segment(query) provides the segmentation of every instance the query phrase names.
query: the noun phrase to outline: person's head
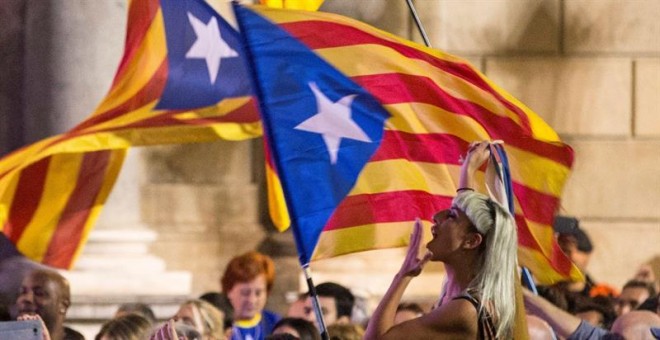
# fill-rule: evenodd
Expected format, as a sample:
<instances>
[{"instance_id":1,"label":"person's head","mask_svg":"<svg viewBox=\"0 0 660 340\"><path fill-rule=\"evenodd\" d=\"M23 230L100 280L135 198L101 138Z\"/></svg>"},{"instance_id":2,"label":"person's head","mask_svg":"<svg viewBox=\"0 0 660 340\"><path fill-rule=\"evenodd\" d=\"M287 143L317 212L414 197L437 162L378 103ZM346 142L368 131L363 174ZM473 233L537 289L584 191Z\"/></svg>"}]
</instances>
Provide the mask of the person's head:
<instances>
[{"instance_id":1,"label":"person's head","mask_svg":"<svg viewBox=\"0 0 660 340\"><path fill-rule=\"evenodd\" d=\"M493 306L493 312L498 320L497 332L498 336L507 338L512 330L515 307L509 302L514 300L514 279L517 269L517 235L515 221L506 208L482 194L469 190L465 190L458 193L449 209L438 213L433 217L434 223L432 230L433 239L426 246L433 254L432 260L444 262L446 267L456 270L471 270L468 274L474 276L468 287L479 292L482 301L489 301Z\"/></svg>"},{"instance_id":2,"label":"person's head","mask_svg":"<svg viewBox=\"0 0 660 340\"><path fill-rule=\"evenodd\" d=\"M613 299L607 296L598 296L591 298L584 297L580 295L577 295L574 302L573 314L583 320L584 320L592 325L607 329L609 329L616 317L614 309L614 303Z\"/></svg>"},{"instance_id":3,"label":"person's head","mask_svg":"<svg viewBox=\"0 0 660 340\"><path fill-rule=\"evenodd\" d=\"M316 291L323 316L326 325L331 325L337 323L351 323L352 312L355 301L355 297L348 288L333 282L326 282L316 286ZM308 296L305 302L305 309L306 319L314 324L318 327L311 296Z\"/></svg>"},{"instance_id":4,"label":"person's head","mask_svg":"<svg viewBox=\"0 0 660 340\"><path fill-rule=\"evenodd\" d=\"M348 323L343 324L335 324L328 326L328 329L327 329L330 340L362 340L364 333L364 329L356 324Z\"/></svg>"},{"instance_id":5,"label":"person's head","mask_svg":"<svg viewBox=\"0 0 660 340\"><path fill-rule=\"evenodd\" d=\"M562 250L581 271L586 271L593 248L592 242L584 230L579 227L579 220L573 217L561 216L556 216L553 225L554 229L557 233L557 242Z\"/></svg>"},{"instance_id":6,"label":"person's head","mask_svg":"<svg viewBox=\"0 0 660 340\"><path fill-rule=\"evenodd\" d=\"M223 313L223 324L225 331L225 337L230 339L234 316L233 318L234 313L233 308L226 295L222 293L216 292L208 292L200 296L200 300L206 301L210 303L219 310Z\"/></svg>"},{"instance_id":7,"label":"person's head","mask_svg":"<svg viewBox=\"0 0 660 340\"><path fill-rule=\"evenodd\" d=\"M611 331L622 336L626 339L653 340L654 338L650 331L651 327L655 328L660 327L660 316L648 311L632 311L617 318L612 327Z\"/></svg>"},{"instance_id":8,"label":"person's head","mask_svg":"<svg viewBox=\"0 0 660 340\"><path fill-rule=\"evenodd\" d=\"M529 338L537 340L550 340L555 339L554 332L547 322L537 316L526 314L527 323Z\"/></svg>"},{"instance_id":9,"label":"person's head","mask_svg":"<svg viewBox=\"0 0 660 340\"><path fill-rule=\"evenodd\" d=\"M220 340L225 338L222 312L206 301L195 299L197 300L189 300L183 303L173 318L177 323L181 323L193 327L202 335L203 339L207 339Z\"/></svg>"},{"instance_id":10,"label":"person's head","mask_svg":"<svg viewBox=\"0 0 660 340\"><path fill-rule=\"evenodd\" d=\"M251 319L261 312L265 306L267 297L271 290L275 279L275 271L274 264L271 258L261 253L254 251L233 258L228 264L221 280L222 291L226 294L234 309L234 318L237 320L247 320Z\"/></svg>"},{"instance_id":11,"label":"person's head","mask_svg":"<svg viewBox=\"0 0 660 340\"><path fill-rule=\"evenodd\" d=\"M296 299L291 303L289 305L287 309L286 316L294 318L306 318L305 308L305 304L307 296L308 295L303 293L298 295Z\"/></svg>"},{"instance_id":12,"label":"person's head","mask_svg":"<svg viewBox=\"0 0 660 340\"><path fill-rule=\"evenodd\" d=\"M61 275L55 271L38 269L31 272L23 279L18 297L16 301L16 307L18 315L25 314L38 314L43 320L46 326L51 334L62 332L66 313L70 304L70 289L68 281Z\"/></svg>"},{"instance_id":13,"label":"person's head","mask_svg":"<svg viewBox=\"0 0 660 340\"><path fill-rule=\"evenodd\" d=\"M95 338L95 340L140 340L148 338L152 330L152 322L143 316L136 313L128 313L117 317L116 317L104 323Z\"/></svg>"},{"instance_id":14,"label":"person's head","mask_svg":"<svg viewBox=\"0 0 660 340\"><path fill-rule=\"evenodd\" d=\"M652 284L646 282L634 280L630 280L624 285L620 294L617 298L615 306L616 315L620 316L635 309L640 305L648 298L655 295L655 290Z\"/></svg>"},{"instance_id":15,"label":"person's head","mask_svg":"<svg viewBox=\"0 0 660 340\"><path fill-rule=\"evenodd\" d=\"M304 319L300 318L293 318L287 317L278 321L275 325L273 329L272 334L290 334L301 340L320 340L320 335L316 327L310 322Z\"/></svg>"},{"instance_id":16,"label":"person's head","mask_svg":"<svg viewBox=\"0 0 660 340\"><path fill-rule=\"evenodd\" d=\"M396 311L394 320L394 324L398 324L403 322L417 318L425 314L424 310L419 304L412 302L403 302L398 305Z\"/></svg>"},{"instance_id":17,"label":"person's head","mask_svg":"<svg viewBox=\"0 0 660 340\"><path fill-rule=\"evenodd\" d=\"M153 311L149 305L142 303L126 303L119 306L114 316L115 318L129 314L137 314L142 316L147 319L150 323L154 324L156 321L156 317Z\"/></svg>"}]
</instances>

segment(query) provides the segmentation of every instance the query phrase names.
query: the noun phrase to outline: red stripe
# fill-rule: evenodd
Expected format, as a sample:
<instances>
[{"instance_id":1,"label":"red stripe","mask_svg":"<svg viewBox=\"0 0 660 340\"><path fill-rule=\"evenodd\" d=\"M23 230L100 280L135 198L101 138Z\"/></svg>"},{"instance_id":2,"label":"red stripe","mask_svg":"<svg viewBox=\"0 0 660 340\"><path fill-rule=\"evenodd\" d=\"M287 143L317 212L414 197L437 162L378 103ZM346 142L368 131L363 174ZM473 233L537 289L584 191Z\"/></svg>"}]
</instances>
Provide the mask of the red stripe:
<instances>
[{"instance_id":1,"label":"red stripe","mask_svg":"<svg viewBox=\"0 0 660 340\"><path fill-rule=\"evenodd\" d=\"M120 63L111 87L113 87L118 84L120 80L134 56L155 17L160 5L159 0L132 0L128 12L126 40L124 54Z\"/></svg>"},{"instance_id":2,"label":"red stripe","mask_svg":"<svg viewBox=\"0 0 660 340\"><path fill-rule=\"evenodd\" d=\"M518 245L535 250L545 255L544 248L546 251L550 250L550 257L546 257L551 266L559 273L569 278L571 272L572 264L566 255L565 256L559 247L556 242L552 241L551 245L540 245L533 235L523 216L521 215L516 215L515 217L517 225L518 235Z\"/></svg>"},{"instance_id":3,"label":"red stripe","mask_svg":"<svg viewBox=\"0 0 660 340\"><path fill-rule=\"evenodd\" d=\"M3 232L15 245L18 242L30 221L31 221L36 210L39 205L42 196L50 162L50 156L37 162L25 168L21 171L20 175L7 219L3 227Z\"/></svg>"},{"instance_id":4,"label":"red stripe","mask_svg":"<svg viewBox=\"0 0 660 340\"><path fill-rule=\"evenodd\" d=\"M548 143L528 137L531 132L517 124L509 118L496 115L484 108L470 101L453 97L442 89L429 78L410 75L396 74L380 74L382 75L362 76L352 78L384 104L394 104L414 102L424 103L436 106L450 112L471 117L477 121L488 133L491 139L501 139L507 144L536 154L564 165L570 167L573 160L572 153L567 145L559 143Z\"/></svg>"},{"instance_id":5,"label":"red stripe","mask_svg":"<svg viewBox=\"0 0 660 340\"><path fill-rule=\"evenodd\" d=\"M549 194L542 193L517 182L512 182L514 194L517 199L521 209L525 216L530 220L543 225L552 225L556 214L556 210L560 202L560 198Z\"/></svg>"},{"instance_id":6,"label":"red stripe","mask_svg":"<svg viewBox=\"0 0 660 340\"><path fill-rule=\"evenodd\" d=\"M408 58L424 61L443 71L456 76L469 82L491 94L500 102L519 116L525 129L529 129L530 125L526 115L521 109L504 98L487 83L483 80L479 74L466 64L447 61L435 57L418 49L378 37L355 27L333 22L308 20L306 21L279 24L281 27L300 40L311 49L317 49L368 44L375 44L392 48Z\"/></svg>"},{"instance_id":7,"label":"red stripe","mask_svg":"<svg viewBox=\"0 0 660 340\"><path fill-rule=\"evenodd\" d=\"M412 221L418 217L429 222L435 212L449 207L453 198L420 191L404 191L348 196L340 203L322 231L334 230L368 224L391 222Z\"/></svg>"},{"instance_id":8,"label":"red stripe","mask_svg":"<svg viewBox=\"0 0 660 340\"><path fill-rule=\"evenodd\" d=\"M90 128L94 126L114 119L124 115L130 114L134 110L142 107L148 103L160 98L165 86L168 72L168 67L167 60L164 60L152 77L136 94L118 106L107 111L90 117L69 131L74 132Z\"/></svg>"},{"instance_id":9,"label":"red stripe","mask_svg":"<svg viewBox=\"0 0 660 340\"><path fill-rule=\"evenodd\" d=\"M469 144L456 136L447 134L421 134L409 133L401 131L385 130L383 136L380 146L369 161L378 161L394 159L405 159L410 161L459 165L459 157L467 151Z\"/></svg>"},{"instance_id":10,"label":"red stripe","mask_svg":"<svg viewBox=\"0 0 660 340\"><path fill-rule=\"evenodd\" d=\"M42 261L45 264L60 268L69 268L77 249L81 244L82 234L92 209L106 179L106 172L113 151L97 151L85 153L79 170L75 188L72 192L64 209L54 233L51 238L47 251Z\"/></svg>"}]
</instances>

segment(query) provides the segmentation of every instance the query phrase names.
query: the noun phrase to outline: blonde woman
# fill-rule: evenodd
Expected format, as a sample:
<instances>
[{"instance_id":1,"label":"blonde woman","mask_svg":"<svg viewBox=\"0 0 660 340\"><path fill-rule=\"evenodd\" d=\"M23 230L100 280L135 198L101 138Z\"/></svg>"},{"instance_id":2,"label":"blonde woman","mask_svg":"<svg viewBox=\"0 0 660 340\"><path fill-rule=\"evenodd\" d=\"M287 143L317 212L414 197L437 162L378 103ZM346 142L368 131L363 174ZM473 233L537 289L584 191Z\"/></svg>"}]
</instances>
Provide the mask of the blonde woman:
<instances>
[{"instance_id":1,"label":"blonde woman","mask_svg":"<svg viewBox=\"0 0 660 340\"><path fill-rule=\"evenodd\" d=\"M194 298L183 303L173 318L176 323L182 323L193 328L202 335L202 339L207 340L221 340L225 339L225 333L223 319L224 317L222 312L208 302Z\"/></svg>"},{"instance_id":2,"label":"blonde woman","mask_svg":"<svg viewBox=\"0 0 660 340\"><path fill-rule=\"evenodd\" d=\"M417 339L512 339L515 308L514 278L517 268L517 238L515 222L508 210L485 195L475 192L474 175L490 155L489 142L480 142L472 145L462 165L458 192L449 209L439 212L434 216L431 231L433 238L426 246L428 252L420 258L419 250L422 234L421 223L416 223L406 257L402 266L368 324L365 339L404 339L413 335ZM420 274L428 260L444 262L446 272L446 280L436 308L423 316L395 325L394 320L396 309L406 288L412 279Z\"/></svg>"}]
</instances>

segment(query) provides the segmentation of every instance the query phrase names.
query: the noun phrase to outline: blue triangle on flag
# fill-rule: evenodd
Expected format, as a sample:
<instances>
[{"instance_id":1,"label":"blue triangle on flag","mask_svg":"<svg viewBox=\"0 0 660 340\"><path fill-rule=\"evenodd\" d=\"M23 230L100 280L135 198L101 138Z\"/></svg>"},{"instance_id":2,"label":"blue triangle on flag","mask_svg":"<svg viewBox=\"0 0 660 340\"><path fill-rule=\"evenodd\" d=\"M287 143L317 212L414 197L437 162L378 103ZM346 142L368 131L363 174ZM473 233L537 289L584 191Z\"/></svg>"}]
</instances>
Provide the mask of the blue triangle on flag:
<instances>
[{"instance_id":1,"label":"blue triangle on flag","mask_svg":"<svg viewBox=\"0 0 660 340\"><path fill-rule=\"evenodd\" d=\"M243 96L251 94L250 81L244 59L240 36L214 9L201 0L160 0L165 28L167 47L168 73L167 82L156 109L192 109L213 105L226 98Z\"/></svg>"}]
</instances>

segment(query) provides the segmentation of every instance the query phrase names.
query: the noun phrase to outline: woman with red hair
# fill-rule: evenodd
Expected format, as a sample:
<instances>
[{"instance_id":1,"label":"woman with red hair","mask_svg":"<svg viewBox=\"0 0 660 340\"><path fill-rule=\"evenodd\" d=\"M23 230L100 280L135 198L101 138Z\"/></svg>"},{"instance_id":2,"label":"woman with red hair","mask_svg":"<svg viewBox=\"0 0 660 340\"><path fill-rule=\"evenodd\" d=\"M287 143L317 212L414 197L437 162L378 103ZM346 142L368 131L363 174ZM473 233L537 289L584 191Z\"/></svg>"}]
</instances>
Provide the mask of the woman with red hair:
<instances>
[{"instance_id":1,"label":"woman with red hair","mask_svg":"<svg viewBox=\"0 0 660 340\"><path fill-rule=\"evenodd\" d=\"M222 290L227 296L234 309L234 323L232 333L232 340L242 340L246 339L263 340L272 330L274 325L282 317L264 309L268 296L271 291L275 277L275 271L272 259L266 255L255 251L251 251L232 259L228 264L221 280Z\"/></svg>"}]
</instances>

